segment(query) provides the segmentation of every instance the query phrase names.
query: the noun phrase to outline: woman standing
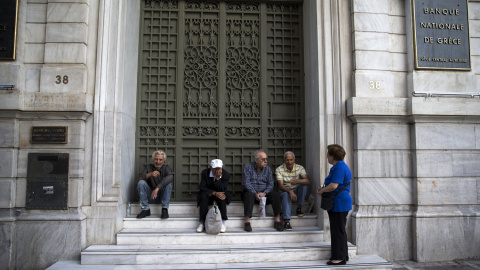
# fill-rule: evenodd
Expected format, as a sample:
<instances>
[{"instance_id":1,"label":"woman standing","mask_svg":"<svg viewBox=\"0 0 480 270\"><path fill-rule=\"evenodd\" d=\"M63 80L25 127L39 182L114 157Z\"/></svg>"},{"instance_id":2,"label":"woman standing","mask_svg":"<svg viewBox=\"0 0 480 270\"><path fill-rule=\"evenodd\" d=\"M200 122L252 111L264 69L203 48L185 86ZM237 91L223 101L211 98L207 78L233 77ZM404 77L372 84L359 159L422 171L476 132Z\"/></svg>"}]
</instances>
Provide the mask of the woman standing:
<instances>
[{"instance_id":1,"label":"woman standing","mask_svg":"<svg viewBox=\"0 0 480 270\"><path fill-rule=\"evenodd\" d=\"M343 160L346 154L345 150L342 146L335 144L327 146L327 161L333 166L325 180L324 187L317 190L317 194L321 197L323 193L330 193L334 194L346 186L348 186L335 196L333 209L328 212L330 224L331 242L331 258L329 262L326 263L329 265L344 265L348 259L348 252L346 226L347 216L348 212L352 209L352 198L349 193L351 189L349 185L352 179L352 175L350 169Z\"/></svg>"}]
</instances>

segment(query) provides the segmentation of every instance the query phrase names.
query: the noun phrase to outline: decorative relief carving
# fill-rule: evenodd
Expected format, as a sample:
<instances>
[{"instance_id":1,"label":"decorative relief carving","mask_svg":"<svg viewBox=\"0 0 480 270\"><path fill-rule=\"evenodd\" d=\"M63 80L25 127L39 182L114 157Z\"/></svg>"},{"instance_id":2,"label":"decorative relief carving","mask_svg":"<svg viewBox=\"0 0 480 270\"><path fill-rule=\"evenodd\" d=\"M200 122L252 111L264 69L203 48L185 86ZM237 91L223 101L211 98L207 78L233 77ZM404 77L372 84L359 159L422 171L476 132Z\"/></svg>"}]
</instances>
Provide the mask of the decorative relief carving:
<instances>
[{"instance_id":1,"label":"decorative relief carving","mask_svg":"<svg viewBox=\"0 0 480 270\"><path fill-rule=\"evenodd\" d=\"M258 47L259 25L259 20L227 20L226 24L228 29L226 33L228 38L228 44L230 47L241 46L241 47L250 46L253 48ZM247 39L250 41L248 43Z\"/></svg>"},{"instance_id":2,"label":"decorative relief carving","mask_svg":"<svg viewBox=\"0 0 480 270\"><path fill-rule=\"evenodd\" d=\"M259 11L259 4L257 3L227 3L226 10L229 11Z\"/></svg>"},{"instance_id":3,"label":"decorative relief carving","mask_svg":"<svg viewBox=\"0 0 480 270\"><path fill-rule=\"evenodd\" d=\"M187 1L185 7L186 10L199 10L197 9L204 10L212 10L210 11L216 10L218 11L219 10L219 6L218 2L210 1Z\"/></svg>"},{"instance_id":4,"label":"decorative relief carving","mask_svg":"<svg viewBox=\"0 0 480 270\"><path fill-rule=\"evenodd\" d=\"M196 136L203 137L207 136L214 137L218 136L218 128L216 127L183 127L183 135L186 136Z\"/></svg>"},{"instance_id":5,"label":"decorative relief carving","mask_svg":"<svg viewBox=\"0 0 480 270\"><path fill-rule=\"evenodd\" d=\"M226 127L225 130L225 135L228 137L257 137L261 136L261 128L259 127Z\"/></svg>"},{"instance_id":6,"label":"decorative relief carving","mask_svg":"<svg viewBox=\"0 0 480 270\"><path fill-rule=\"evenodd\" d=\"M301 138L301 133L302 129L298 127L272 127L268 129L269 134L267 135L271 138Z\"/></svg>"},{"instance_id":7,"label":"decorative relief carving","mask_svg":"<svg viewBox=\"0 0 480 270\"><path fill-rule=\"evenodd\" d=\"M175 136L175 127L159 126L140 126L140 136L143 137L157 137L162 136L160 137L169 136Z\"/></svg>"},{"instance_id":8,"label":"decorative relief carving","mask_svg":"<svg viewBox=\"0 0 480 270\"><path fill-rule=\"evenodd\" d=\"M185 23L186 27L185 33L187 36L187 45L192 46L196 45L199 46L203 46L207 45L212 47L216 46L218 37L218 19L193 19L185 19Z\"/></svg>"},{"instance_id":9,"label":"decorative relief carving","mask_svg":"<svg viewBox=\"0 0 480 270\"><path fill-rule=\"evenodd\" d=\"M274 140L273 141L273 145L276 147L280 146L285 147L293 147L298 146L296 147L301 147L301 140L299 139L297 140L293 139L289 140L285 139L281 140L276 139Z\"/></svg>"},{"instance_id":10,"label":"decorative relief carving","mask_svg":"<svg viewBox=\"0 0 480 270\"><path fill-rule=\"evenodd\" d=\"M218 82L218 51L216 46L218 35L218 19L185 19L186 26L187 46L185 49L185 55L184 86L186 97L183 104L184 108L184 116L197 117L216 117L218 114L217 90Z\"/></svg>"},{"instance_id":11,"label":"decorative relief carving","mask_svg":"<svg viewBox=\"0 0 480 270\"><path fill-rule=\"evenodd\" d=\"M258 46L259 24L259 20L226 20L227 27L228 45L226 57L227 70L226 71L226 86L227 90L226 117L260 117L260 103L258 99L260 84L260 56Z\"/></svg>"},{"instance_id":12,"label":"decorative relief carving","mask_svg":"<svg viewBox=\"0 0 480 270\"><path fill-rule=\"evenodd\" d=\"M178 7L178 1L166 0L146 0L145 4L145 8L158 9L177 9Z\"/></svg>"},{"instance_id":13,"label":"decorative relief carving","mask_svg":"<svg viewBox=\"0 0 480 270\"><path fill-rule=\"evenodd\" d=\"M141 139L140 142L142 145L158 145L156 146L164 145L168 145L169 142L168 139L163 139L163 140L159 138L152 139L148 138L144 139ZM143 141L143 144L142 143Z\"/></svg>"},{"instance_id":14,"label":"decorative relief carving","mask_svg":"<svg viewBox=\"0 0 480 270\"><path fill-rule=\"evenodd\" d=\"M267 4L267 12L271 12L290 13L298 13L300 5L298 4Z\"/></svg>"},{"instance_id":15,"label":"decorative relief carving","mask_svg":"<svg viewBox=\"0 0 480 270\"><path fill-rule=\"evenodd\" d=\"M260 85L259 70L259 53L257 48L229 48L227 52L227 87L231 89L259 89Z\"/></svg>"}]
</instances>

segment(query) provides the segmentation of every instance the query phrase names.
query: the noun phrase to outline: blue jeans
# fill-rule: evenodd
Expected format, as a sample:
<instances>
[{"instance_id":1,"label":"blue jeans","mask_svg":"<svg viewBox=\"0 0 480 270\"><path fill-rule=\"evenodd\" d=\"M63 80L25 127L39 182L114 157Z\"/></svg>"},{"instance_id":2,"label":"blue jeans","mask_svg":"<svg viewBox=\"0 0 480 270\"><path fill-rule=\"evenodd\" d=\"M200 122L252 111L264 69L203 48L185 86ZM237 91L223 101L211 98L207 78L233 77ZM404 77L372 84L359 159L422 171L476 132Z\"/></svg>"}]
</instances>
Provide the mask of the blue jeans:
<instances>
[{"instance_id":1,"label":"blue jeans","mask_svg":"<svg viewBox=\"0 0 480 270\"><path fill-rule=\"evenodd\" d=\"M291 217L291 208L292 202L289 193L284 191L280 191L280 196L282 200L283 215L283 219L288 219L288 221ZM295 188L294 192L297 196L297 204L301 206L305 203L305 198L308 186L300 184Z\"/></svg>"},{"instance_id":2,"label":"blue jeans","mask_svg":"<svg viewBox=\"0 0 480 270\"><path fill-rule=\"evenodd\" d=\"M160 203L162 204L162 208L168 208L171 195L171 191L174 183L170 183L162 188L157 194L157 198L153 200L151 197L152 190L145 180L140 180L137 185L137 190L139 194L140 200L141 209L144 210L148 210L149 208L149 203L156 204Z\"/></svg>"}]
</instances>

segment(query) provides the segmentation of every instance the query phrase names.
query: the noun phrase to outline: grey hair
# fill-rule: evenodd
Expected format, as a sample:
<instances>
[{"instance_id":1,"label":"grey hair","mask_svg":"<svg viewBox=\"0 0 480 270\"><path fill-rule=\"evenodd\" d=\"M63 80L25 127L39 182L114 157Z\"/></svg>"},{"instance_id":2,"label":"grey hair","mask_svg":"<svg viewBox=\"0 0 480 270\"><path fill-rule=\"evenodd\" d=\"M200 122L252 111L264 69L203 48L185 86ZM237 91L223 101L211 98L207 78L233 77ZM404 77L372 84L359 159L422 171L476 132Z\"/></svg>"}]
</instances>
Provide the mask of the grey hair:
<instances>
[{"instance_id":1,"label":"grey hair","mask_svg":"<svg viewBox=\"0 0 480 270\"><path fill-rule=\"evenodd\" d=\"M286 153L285 151L284 158L285 160L285 156L288 154L292 154L295 160L295 154L291 151L287 151Z\"/></svg>"},{"instance_id":2,"label":"grey hair","mask_svg":"<svg viewBox=\"0 0 480 270\"><path fill-rule=\"evenodd\" d=\"M266 152L264 150L260 149L255 151L253 157L254 155L255 160L257 158L259 158L259 153L262 152L266 154Z\"/></svg>"},{"instance_id":3,"label":"grey hair","mask_svg":"<svg viewBox=\"0 0 480 270\"><path fill-rule=\"evenodd\" d=\"M157 150L153 152L152 155L152 159L154 159L156 155L162 155L164 156L164 160L168 159L167 158L167 156L165 152L161 150Z\"/></svg>"}]
</instances>

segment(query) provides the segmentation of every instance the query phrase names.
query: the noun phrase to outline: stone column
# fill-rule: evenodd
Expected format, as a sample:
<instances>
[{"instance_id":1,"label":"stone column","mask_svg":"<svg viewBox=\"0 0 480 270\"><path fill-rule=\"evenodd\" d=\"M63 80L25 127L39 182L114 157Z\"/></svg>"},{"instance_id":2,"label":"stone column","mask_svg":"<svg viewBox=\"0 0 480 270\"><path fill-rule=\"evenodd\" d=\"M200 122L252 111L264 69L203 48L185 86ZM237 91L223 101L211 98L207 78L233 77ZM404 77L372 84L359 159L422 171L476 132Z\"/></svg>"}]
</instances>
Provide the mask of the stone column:
<instances>
[{"instance_id":1,"label":"stone column","mask_svg":"<svg viewBox=\"0 0 480 270\"><path fill-rule=\"evenodd\" d=\"M352 215L353 237L352 241L357 247L357 252L361 254L374 253L387 259L407 260L411 258L412 240L412 175L410 141L410 126L408 122L408 101L405 87L406 75L404 12L403 1L378 0L368 1L352 0L353 52L355 61L353 97L347 101L348 115L354 123L354 135L355 161L354 166L355 202L357 206Z\"/></svg>"},{"instance_id":2,"label":"stone column","mask_svg":"<svg viewBox=\"0 0 480 270\"><path fill-rule=\"evenodd\" d=\"M96 65L94 118L92 122L92 149L91 188L89 196L90 200L82 209L87 216L87 244L115 244L116 234L122 228L126 202L130 199L133 192L135 149L135 130L137 82L138 48L140 13L140 1L120 0L100 0L98 8L99 14Z\"/></svg>"},{"instance_id":3,"label":"stone column","mask_svg":"<svg viewBox=\"0 0 480 270\"><path fill-rule=\"evenodd\" d=\"M316 206L318 217L317 224L325 230L325 242L330 240L328 216L320 207L320 201L315 191L322 185L330 167L326 159L326 148L328 144L337 143L343 145L348 153L346 160L349 164L353 164L352 131L350 121L346 118L345 100L350 97L351 73L351 67L352 63L350 55L351 51L350 22L350 5L348 1L330 0L332 1L304 1L305 67L305 84L306 146L306 169L312 182L311 191L316 200ZM347 228L350 232L350 224Z\"/></svg>"}]
</instances>

